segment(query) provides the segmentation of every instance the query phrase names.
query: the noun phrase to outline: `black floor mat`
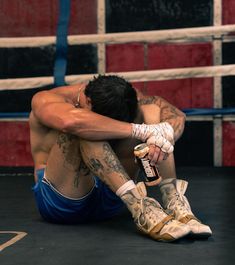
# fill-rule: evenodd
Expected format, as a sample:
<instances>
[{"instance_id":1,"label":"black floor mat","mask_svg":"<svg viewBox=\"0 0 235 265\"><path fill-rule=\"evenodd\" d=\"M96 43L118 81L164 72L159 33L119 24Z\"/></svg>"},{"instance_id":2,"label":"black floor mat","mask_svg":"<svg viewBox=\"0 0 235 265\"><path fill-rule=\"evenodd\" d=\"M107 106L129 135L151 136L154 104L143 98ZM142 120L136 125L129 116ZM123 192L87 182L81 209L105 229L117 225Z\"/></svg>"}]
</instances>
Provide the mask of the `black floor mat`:
<instances>
[{"instance_id":1,"label":"black floor mat","mask_svg":"<svg viewBox=\"0 0 235 265\"><path fill-rule=\"evenodd\" d=\"M177 265L220 265L235 264L234 252L235 238L234 205L235 201L235 168L178 168L178 177L189 181L189 186L186 194L190 202L195 215L204 222L210 225L213 231L213 236L207 240L197 240L186 238L174 243L162 243L156 242L138 233L127 210L114 219L102 222L79 225L57 225L44 222L39 215L35 205L31 187L33 183L33 178L31 171L18 174L15 168L5 174L4 170L0 170L0 232L9 231L27 232L26 236L0 252L0 265L7 265L76 265L111 265L122 264L149 265L153 264L162 265L166 264ZM14 234L0 234L0 245L14 237ZM159 189L149 188L149 194L159 199Z\"/></svg>"}]
</instances>

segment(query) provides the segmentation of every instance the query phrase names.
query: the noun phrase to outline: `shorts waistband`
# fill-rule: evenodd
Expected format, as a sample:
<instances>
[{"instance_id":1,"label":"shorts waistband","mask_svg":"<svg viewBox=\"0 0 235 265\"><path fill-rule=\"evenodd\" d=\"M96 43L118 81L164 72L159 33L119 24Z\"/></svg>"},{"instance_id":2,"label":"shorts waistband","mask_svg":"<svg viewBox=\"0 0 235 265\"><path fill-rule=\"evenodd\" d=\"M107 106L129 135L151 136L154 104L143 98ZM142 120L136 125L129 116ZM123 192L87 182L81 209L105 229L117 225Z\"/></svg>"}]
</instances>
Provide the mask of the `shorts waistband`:
<instances>
[{"instance_id":1,"label":"shorts waistband","mask_svg":"<svg viewBox=\"0 0 235 265\"><path fill-rule=\"evenodd\" d=\"M63 194L55 188L48 178L46 176L46 168L44 168L36 170L36 173L38 177L38 181L40 181L45 184L49 186L52 190L60 196L66 199L68 199L74 201L80 201L86 199L93 191L96 186L97 188L97 180L94 176L94 184L91 190L85 195L79 198L74 198L67 196Z\"/></svg>"}]
</instances>

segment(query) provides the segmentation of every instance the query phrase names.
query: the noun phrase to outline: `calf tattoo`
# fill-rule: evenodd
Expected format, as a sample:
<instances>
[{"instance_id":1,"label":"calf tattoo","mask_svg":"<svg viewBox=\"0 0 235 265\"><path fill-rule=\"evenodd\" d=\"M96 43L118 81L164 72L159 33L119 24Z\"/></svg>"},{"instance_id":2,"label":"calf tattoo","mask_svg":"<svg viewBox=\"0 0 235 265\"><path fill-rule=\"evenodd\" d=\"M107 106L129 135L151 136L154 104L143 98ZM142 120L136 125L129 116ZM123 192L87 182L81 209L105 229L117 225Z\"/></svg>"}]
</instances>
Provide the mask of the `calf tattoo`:
<instances>
[{"instance_id":1,"label":"calf tattoo","mask_svg":"<svg viewBox=\"0 0 235 265\"><path fill-rule=\"evenodd\" d=\"M92 158L90 160L90 165L91 169L95 172L99 172L99 171L104 169L103 165L101 163L98 159Z\"/></svg>"},{"instance_id":2,"label":"calf tattoo","mask_svg":"<svg viewBox=\"0 0 235 265\"><path fill-rule=\"evenodd\" d=\"M118 173L121 178L125 180L129 180L130 179L125 170L121 164L119 160L114 152L108 143L104 143L103 145L104 155L104 160L107 165L107 168L108 172L114 172Z\"/></svg>"},{"instance_id":3,"label":"calf tattoo","mask_svg":"<svg viewBox=\"0 0 235 265\"><path fill-rule=\"evenodd\" d=\"M105 143L100 146L99 155L95 154L95 158L92 152L87 152L81 145L81 153L84 160L86 164L93 173L101 178L106 184L110 186L111 174L116 173L116 176L125 180L129 180L130 179L126 172L125 171L119 160L108 143Z\"/></svg>"}]
</instances>

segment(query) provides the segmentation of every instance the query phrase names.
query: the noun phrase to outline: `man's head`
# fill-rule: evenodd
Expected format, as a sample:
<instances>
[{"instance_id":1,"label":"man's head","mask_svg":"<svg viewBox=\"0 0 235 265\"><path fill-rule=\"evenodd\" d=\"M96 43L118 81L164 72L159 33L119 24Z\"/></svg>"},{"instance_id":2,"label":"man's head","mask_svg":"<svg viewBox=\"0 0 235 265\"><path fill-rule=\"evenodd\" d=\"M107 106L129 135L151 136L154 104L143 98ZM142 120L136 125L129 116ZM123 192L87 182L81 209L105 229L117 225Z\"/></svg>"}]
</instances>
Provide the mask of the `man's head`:
<instances>
[{"instance_id":1,"label":"man's head","mask_svg":"<svg viewBox=\"0 0 235 265\"><path fill-rule=\"evenodd\" d=\"M112 75L108 76L100 75L89 82L85 89L84 93L86 97L90 99L91 106L91 110L99 114L123 121L132 122L136 116L137 112L137 97L136 92L130 83L124 79L120 77Z\"/></svg>"}]
</instances>

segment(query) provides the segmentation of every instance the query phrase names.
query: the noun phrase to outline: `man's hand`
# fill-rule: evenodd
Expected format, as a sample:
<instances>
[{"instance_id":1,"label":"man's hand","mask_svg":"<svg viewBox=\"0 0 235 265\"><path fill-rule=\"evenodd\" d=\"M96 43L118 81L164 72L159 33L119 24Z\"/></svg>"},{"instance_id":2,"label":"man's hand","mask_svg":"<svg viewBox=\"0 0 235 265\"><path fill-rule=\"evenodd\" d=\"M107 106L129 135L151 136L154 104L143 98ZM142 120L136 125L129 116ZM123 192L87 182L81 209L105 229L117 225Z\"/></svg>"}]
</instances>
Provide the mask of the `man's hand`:
<instances>
[{"instance_id":1,"label":"man's hand","mask_svg":"<svg viewBox=\"0 0 235 265\"><path fill-rule=\"evenodd\" d=\"M161 123L149 125L143 124L133 124L132 131L132 136L145 142L149 145L150 151L149 149L149 154L148 156L152 164L160 163L162 160L166 159L168 154L172 153L174 149L173 145L174 143L174 131L170 124L166 122Z\"/></svg>"},{"instance_id":2,"label":"man's hand","mask_svg":"<svg viewBox=\"0 0 235 265\"><path fill-rule=\"evenodd\" d=\"M158 146L154 145L149 145L149 149L148 158L150 160L150 164L153 165L160 164L162 161L167 159L168 155L168 154L162 151Z\"/></svg>"}]
</instances>

